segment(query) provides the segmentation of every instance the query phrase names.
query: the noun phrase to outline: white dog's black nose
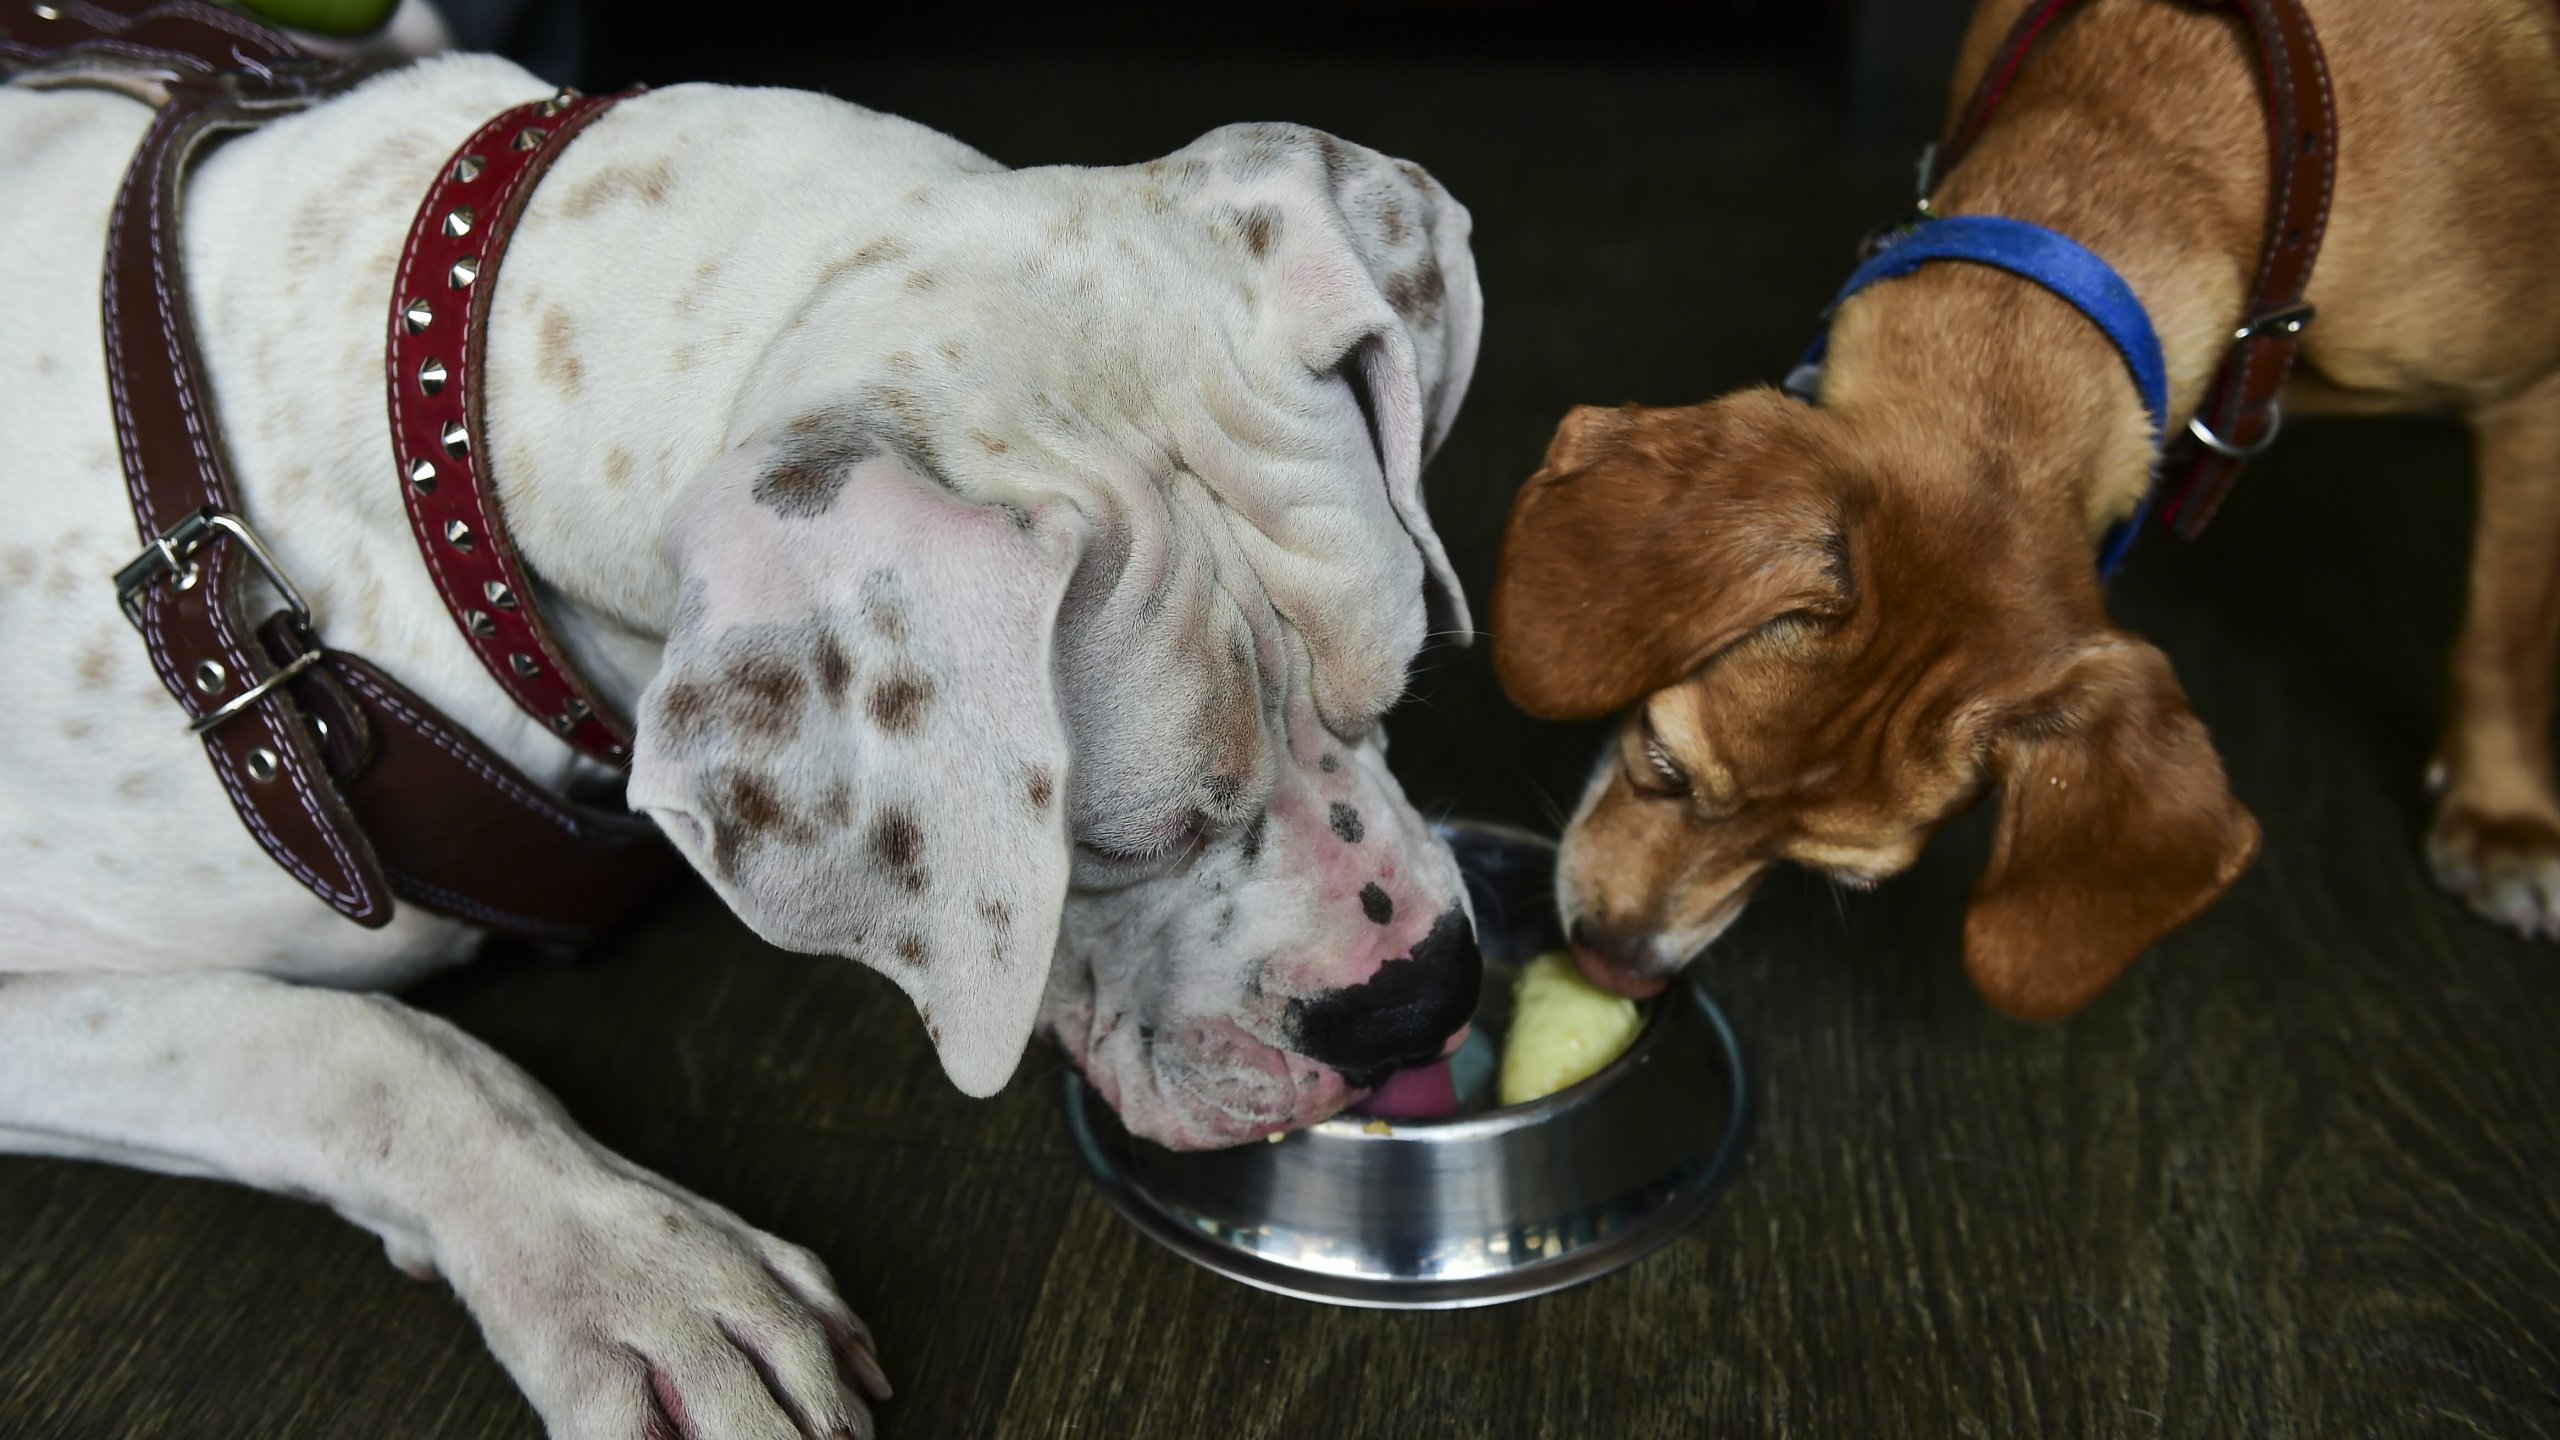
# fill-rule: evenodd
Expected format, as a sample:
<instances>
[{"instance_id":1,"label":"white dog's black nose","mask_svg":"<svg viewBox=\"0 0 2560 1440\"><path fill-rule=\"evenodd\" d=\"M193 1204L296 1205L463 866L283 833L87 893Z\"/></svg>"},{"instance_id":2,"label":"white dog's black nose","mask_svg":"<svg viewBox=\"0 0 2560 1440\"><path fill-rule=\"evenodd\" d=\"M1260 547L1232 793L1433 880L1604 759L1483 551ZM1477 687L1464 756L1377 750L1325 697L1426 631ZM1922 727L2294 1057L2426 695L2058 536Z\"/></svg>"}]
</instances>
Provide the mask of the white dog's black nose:
<instances>
[{"instance_id":1,"label":"white dog's black nose","mask_svg":"<svg viewBox=\"0 0 2560 1440\"><path fill-rule=\"evenodd\" d=\"M1437 1058L1449 1036L1474 1015L1481 983L1482 963L1472 928L1460 908L1445 911L1407 957L1386 960L1368 982L1290 1003L1295 1050L1343 1072L1356 1085L1399 1064Z\"/></svg>"}]
</instances>

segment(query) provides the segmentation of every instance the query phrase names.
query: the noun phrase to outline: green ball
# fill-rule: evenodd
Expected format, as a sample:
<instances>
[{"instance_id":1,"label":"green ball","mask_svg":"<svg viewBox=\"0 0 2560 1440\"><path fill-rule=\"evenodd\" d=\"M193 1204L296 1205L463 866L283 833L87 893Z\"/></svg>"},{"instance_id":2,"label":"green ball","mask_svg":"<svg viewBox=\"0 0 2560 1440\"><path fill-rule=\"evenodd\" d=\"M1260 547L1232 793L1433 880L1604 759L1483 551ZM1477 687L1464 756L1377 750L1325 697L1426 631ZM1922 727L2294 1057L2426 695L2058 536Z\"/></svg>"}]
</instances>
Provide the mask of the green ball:
<instances>
[{"instance_id":1,"label":"green ball","mask_svg":"<svg viewBox=\"0 0 2560 1440\"><path fill-rule=\"evenodd\" d=\"M338 36L352 36L370 33L386 24L397 7L398 0L234 0L237 5L273 25Z\"/></svg>"}]
</instances>

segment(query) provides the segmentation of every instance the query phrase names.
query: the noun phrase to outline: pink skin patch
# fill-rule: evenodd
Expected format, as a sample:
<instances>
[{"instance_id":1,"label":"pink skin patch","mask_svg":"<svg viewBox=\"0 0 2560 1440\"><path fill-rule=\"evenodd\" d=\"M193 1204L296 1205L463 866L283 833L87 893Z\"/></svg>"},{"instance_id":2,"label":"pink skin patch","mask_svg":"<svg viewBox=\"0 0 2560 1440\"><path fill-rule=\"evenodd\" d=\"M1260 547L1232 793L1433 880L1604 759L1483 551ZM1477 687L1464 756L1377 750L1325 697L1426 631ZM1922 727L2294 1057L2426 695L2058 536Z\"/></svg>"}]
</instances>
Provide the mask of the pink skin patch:
<instances>
[{"instance_id":1,"label":"pink skin patch","mask_svg":"<svg viewBox=\"0 0 2560 1440\"><path fill-rule=\"evenodd\" d=\"M671 1378L662 1370L652 1364L647 1374L654 1402L653 1412L648 1421L647 1440L687 1440L692 1434L685 1405Z\"/></svg>"}]
</instances>

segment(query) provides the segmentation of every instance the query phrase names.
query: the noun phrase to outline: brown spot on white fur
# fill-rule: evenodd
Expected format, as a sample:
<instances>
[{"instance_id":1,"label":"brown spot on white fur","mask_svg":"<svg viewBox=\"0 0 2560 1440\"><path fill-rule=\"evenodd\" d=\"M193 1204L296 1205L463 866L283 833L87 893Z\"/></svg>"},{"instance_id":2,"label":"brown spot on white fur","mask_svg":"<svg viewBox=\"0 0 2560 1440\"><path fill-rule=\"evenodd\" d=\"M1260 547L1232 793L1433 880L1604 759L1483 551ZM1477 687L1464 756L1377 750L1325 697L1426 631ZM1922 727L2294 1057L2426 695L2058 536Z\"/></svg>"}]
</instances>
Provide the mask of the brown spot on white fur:
<instances>
[{"instance_id":1,"label":"brown spot on white fur","mask_svg":"<svg viewBox=\"0 0 2560 1440\"><path fill-rule=\"evenodd\" d=\"M627 198L649 205L664 205L671 191L674 177L669 161L662 157L644 166L619 165L610 167L585 181L572 191L561 212L569 219L582 219L611 202Z\"/></svg>"},{"instance_id":2,"label":"brown spot on white fur","mask_svg":"<svg viewBox=\"0 0 2560 1440\"><path fill-rule=\"evenodd\" d=\"M1388 195L1379 203L1376 215L1379 239L1388 246L1400 248L1405 242L1410 228L1402 204L1392 195Z\"/></svg>"},{"instance_id":3,"label":"brown spot on white fur","mask_svg":"<svg viewBox=\"0 0 2560 1440\"><path fill-rule=\"evenodd\" d=\"M891 237L881 237L830 263L820 271L817 284L822 289L848 274L898 260L910 253L910 248L904 241Z\"/></svg>"},{"instance_id":4,"label":"brown spot on white fur","mask_svg":"<svg viewBox=\"0 0 2560 1440\"><path fill-rule=\"evenodd\" d=\"M1282 224L1282 215L1276 207L1263 205L1236 214L1233 221L1235 233L1251 256L1257 259L1266 258L1275 243Z\"/></svg>"},{"instance_id":5,"label":"brown spot on white fur","mask_svg":"<svg viewBox=\"0 0 2560 1440\"><path fill-rule=\"evenodd\" d=\"M1054 796L1054 777L1047 766L1031 766L1025 778L1025 793L1031 809L1036 814L1045 814Z\"/></svg>"},{"instance_id":6,"label":"brown spot on white fur","mask_svg":"<svg viewBox=\"0 0 2560 1440\"><path fill-rule=\"evenodd\" d=\"M629 451L618 445L608 449L603 464L603 478L609 488L619 489L627 487L631 479L634 460Z\"/></svg>"},{"instance_id":7,"label":"brown spot on white fur","mask_svg":"<svg viewBox=\"0 0 2560 1440\"><path fill-rule=\"evenodd\" d=\"M728 689L728 722L734 731L750 738L776 739L797 730L808 684L798 666L770 652L752 652L733 659L725 670Z\"/></svg>"},{"instance_id":8,"label":"brown spot on white fur","mask_svg":"<svg viewBox=\"0 0 2560 1440\"><path fill-rule=\"evenodd\" d=\"M541 373L557 384L565 394L577 394L582 380L583 362L575 350L574 324L566 310L556 305L545 312L539 326L537 363Z\"/></svg>"},{"instance_id":9,"label":"brown spot on white fur","mask_svg":"<svg viewBox=\"0 0 2560 1440\"><path fill-rule=\"evenodd\" d=\"M913 808L903 805L890 805L880 810L872 822L866 838L868 851L874 861L911 893L923 893L929 886L929 878L923 866L924 834Z\"/></svg>"},{"instance_id":10,"label":"brown spot on white fur","mask_svg":"<svg viewBox=\"0 0 2560 1440\"><path fill-rule=\"evenodd\" d=\"M713 693L707 685L692 681L679 681L669 686L660 701L658 708L660 722L674 743L688 743L701 737L706 731L713 712Z\"/></svg>"},{"instance_id":11,"label":"brown spot on white fur","mask_svg":"<svg viewBox=\"0 0 2560 1440\"><path fill-rule=\"evenodd\" d=\"M817 462L795 462L781 464L761 475L751 488L754 501L789 519L809 519L831 511L849 479L849 473L844 467Z\"/></svg>"},{"instance_id":12,"label":"brown spot on white fur","mask_svg":"<svg viewBox=\"0 0 2560 1440\"><path fill-rule=\"evenodd\" d=\"M1412 268L1389 277L1382 289L1391 306L1409 323L1426 328L1438 323L1445 294L1445 278L1436 260L1426 255Z\"/></svg>"},{"instance_id":13,"label":"brown spot on white fur","mask_svg":"<svg viewBox=\"0 0 2560 1440\"><path fill-rule=\"evenodd\" d=\"M720 772L705 795L712 838L712 861L723 877L736 877L740 862L766 844L776 843L804 847L818 840L817 828L792 812L768 776L731 767Z\"/></svg>"},{"instance_id":14,"label":"brown spot on white fur","mask_svg":"<svg viewBox=\"0 0 2560 1440\"><path fill-rule=\"evenodd\" d=\"M116 655L112 643L115 637L111 635L94 640L83 648L76 662L77 682L80 688L88 690L102 690L110 686L116 666Z\"/></svg>"},{"instance_id":15,"label":"brown spot on white fur","mask_svg":"<svg viewBox=\"0 0 2560 1440\"><path fill-rule=\"evenodd\" d=\"M931 678L911 664L902 662L868 690L866 697L866 712L874 724L888 734L903 735L918 729L935 693Z\"/></svg>"},{"instance_id":16,"label":"brown spot on white fur","mask_svg":"<svg viewBox=\"0 0 2560 1440\"><path fill-rule=\"evenodd\" d=\"M815 668L821 691L831 707L840 708L854 676L853 662L834 633L830 631L821 633L816 647Z\"/></svg>"}]
</instances>

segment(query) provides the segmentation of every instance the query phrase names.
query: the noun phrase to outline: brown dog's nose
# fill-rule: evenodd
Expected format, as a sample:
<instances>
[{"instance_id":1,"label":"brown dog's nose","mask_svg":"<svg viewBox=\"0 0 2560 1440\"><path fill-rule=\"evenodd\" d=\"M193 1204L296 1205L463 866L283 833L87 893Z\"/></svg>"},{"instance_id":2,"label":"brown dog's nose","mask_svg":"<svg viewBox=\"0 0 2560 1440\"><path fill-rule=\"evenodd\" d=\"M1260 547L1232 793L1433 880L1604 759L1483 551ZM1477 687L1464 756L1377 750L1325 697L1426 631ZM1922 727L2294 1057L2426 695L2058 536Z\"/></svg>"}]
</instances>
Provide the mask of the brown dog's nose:
<instances>
[{"instance_id":1,"label":"brown dog's nose","mask_svg":"<svg viewBox=\"0 0 2560 1440\"><path fill-rule=\"evenodd\" d=\"M1597 987L1631 999L1647 999L1661 992L1669 983L1670 976L1651 972L1648 968L1650 945L1631 940L1585 917L1573 921L1569 937L1574 960L1584 977Z\"/></svg>"}]
</instances>

